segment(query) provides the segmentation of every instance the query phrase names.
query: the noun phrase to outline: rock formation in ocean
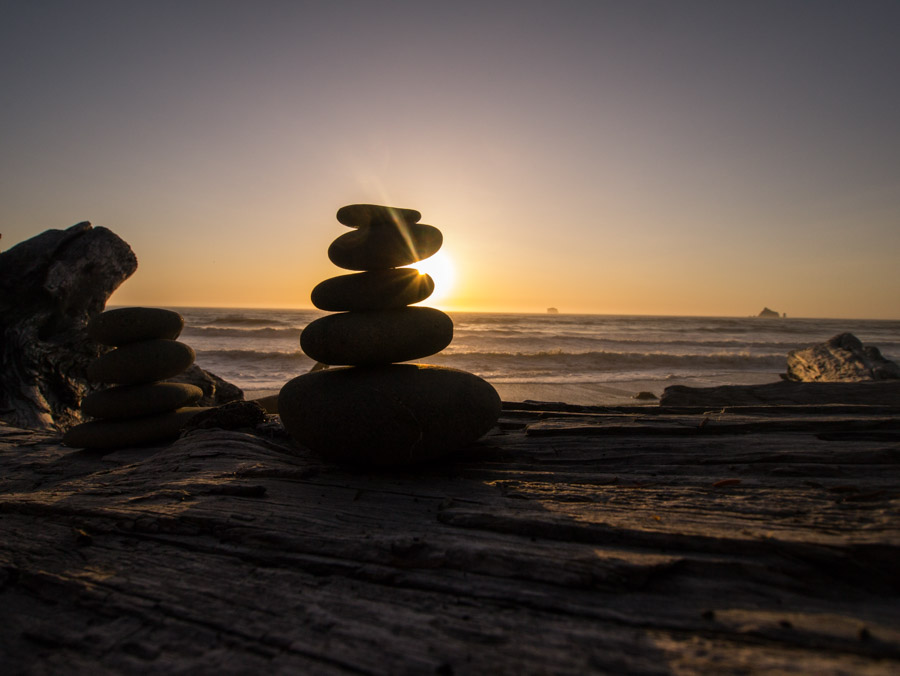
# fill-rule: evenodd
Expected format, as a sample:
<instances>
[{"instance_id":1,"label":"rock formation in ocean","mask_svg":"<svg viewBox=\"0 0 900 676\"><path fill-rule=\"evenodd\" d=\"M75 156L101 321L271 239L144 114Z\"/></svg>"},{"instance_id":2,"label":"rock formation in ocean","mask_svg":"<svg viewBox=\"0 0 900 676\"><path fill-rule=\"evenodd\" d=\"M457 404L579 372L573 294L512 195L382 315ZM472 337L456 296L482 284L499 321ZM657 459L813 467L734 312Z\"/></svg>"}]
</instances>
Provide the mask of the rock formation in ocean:
<instances>
[{"instance_id":1,"label":"rock formation in ocean","mask_svg":"<svg viewBox=\"0 0 900 676\"><path fill-rule=\"evenodd\" d=\"M419 211L374 205L350 205L339 210L336 219L354 230L337 238L328 249L329 258L341 268L365 272L336 277L320 283L312 292L313 303L320 309L340 311L311 322L301 334L301 349L315 361L340 368L315 369L288 382L279 393L278 410L283 424L294 439L326 459L353 465L408 465L436 459L468 445L490 429L500 413L500 398L491 385L469 372L429 365L396 363L427 357L445 348L454 337L451 317L433 308L409 306L430 296L434 286L430 277L399 268L426 258L438 251L444 238L437 228L419 223Z\"/></svg>"},{"instance_id":2,"label":"rock formation in ocean","mask_svg":"<svg viewBox=\"0 0 900 676\"><path fill-rule=\"evenodd\" d=\"M778 312L772 310L765 306L761 312L757 315L758 317L773 318L779 318L780 316Z\"/></svg>"},{"instance_id":3,"label":"rock formation in ocean","mask_svg":"<svg viewBox=\"0 0 900 676\"><path fill-rule=\"evenodd\" d=\"M860 340L851 333L842 333L822 343L788 353L786 379L796 381L815 382L859 382L900 379L900 366L896 363L884 358L876 346L864 346Z\"/></svg>"},{"instance_id":4,"label":"rock formation in ocean","mask_svg":"<svg viewBox=\"0 0 900 676\"><path fill-rule=\"evenodd\" d=\"M85 327L92 318L100 314L113 291L137 269L137 260L129 245L108 229L83 222L64 230L48 230L0 254L0 419L19 427L34 429L65 429L81 420L79 405L89 388L86 378L87 365L101 354L101 346L86 335Z\"/></svg>"}]
</instances>

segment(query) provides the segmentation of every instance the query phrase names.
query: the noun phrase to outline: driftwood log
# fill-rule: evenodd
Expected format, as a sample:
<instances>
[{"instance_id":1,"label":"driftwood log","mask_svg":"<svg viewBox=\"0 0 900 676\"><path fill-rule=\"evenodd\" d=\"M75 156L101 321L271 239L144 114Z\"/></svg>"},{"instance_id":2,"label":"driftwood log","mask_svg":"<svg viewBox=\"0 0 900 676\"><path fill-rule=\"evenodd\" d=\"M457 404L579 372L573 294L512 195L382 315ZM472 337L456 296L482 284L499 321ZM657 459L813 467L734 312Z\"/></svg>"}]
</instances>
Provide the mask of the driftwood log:
<instances>
[{"instance_id":1,"label":"driftwood log","mask_svg":"<svg viewBox=\"0 0 900 676\"><path fill-rule=\"evenodd\" d=\"M595 408L531 403L507 404L497 429L452 462L403 472L360 473L326 465L291 445L273 419L252 432L196 429L169 446L102 454L61 448L56 437L0 425L0 648L5 674L62 672L399 674L776 673L900 674L900 408L892 406L693 408Z\"/></svg>"},{"instance_id":2,"label":"driftwood log","mask_svg":"<svg viewBox=\"0 0 900 676\"><path fill-rule=\"evenodd\" d=\"M84 396L101 385L87 379L87 366L110 347L100 345L88 336L86 325L103 311L110 296L137 268L137 259L128 244L110 230L83 222L63 230L48 230L0 254L0 420L10 425L51 431L64 430L83 421L80 406ZM198 385L204 393L199 405L212 406L243 399L243 392L237 387L195 365L171 380Z\"/></svg>"},{"instance_id":3,"label":"driftwood log","mask_svg":"<svg viewBox=\"0 0 900 676\"><path fill-rule=\"evenodd\" d=\"M771 383L756 385L726 385L711 387L692 387L680 385L666 387L659 403L664 406L745 406L756 405L779 406L844 404L849 405L890 405L900 407L900 381L856 382L795 382L784 380Z\"/></svg>"},{"instance_id":4,"label":"driftwood log","mask_svg":"<svg viewBox=\"0 0 900 676\"><path fill-rule=\"evenodd\" d=\"M48 230L0 254L0 419L12 425L49 430L64 429L82 420L79 408L82 398L90 389L86 376L87 365L101 353L101 346L88 338L84 327L101 312L110 296L137 268L137 260L129 245L108 229L82 222L65 230Z\"/></svg>"}]
</instances>

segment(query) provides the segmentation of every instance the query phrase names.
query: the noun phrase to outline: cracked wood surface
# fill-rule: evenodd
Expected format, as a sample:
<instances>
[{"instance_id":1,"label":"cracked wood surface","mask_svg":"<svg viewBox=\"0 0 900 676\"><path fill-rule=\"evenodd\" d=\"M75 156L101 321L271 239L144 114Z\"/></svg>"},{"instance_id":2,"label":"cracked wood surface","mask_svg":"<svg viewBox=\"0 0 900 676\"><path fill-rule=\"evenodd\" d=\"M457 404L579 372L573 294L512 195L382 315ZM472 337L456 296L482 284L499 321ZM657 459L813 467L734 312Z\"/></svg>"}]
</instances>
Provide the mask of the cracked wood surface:
<instances>
[{"instance_id":1,"label":"cracked wood surface","mask_svg":"<svg viewBox=\"0 0 900 676\"><path fill-rule=\"evenodd\" d=\"M167 446L99 453L59 447L57 437L0 426L0 649L6 674L63 672L400 674L765 672L884 674L900 672L900 477L900 410L888 407L602 408L508 403L496 430L449 463L399 472L354 472L324 464L291 444L273 423L253 433L200 429Z\"/></svg>"}]
</instances>

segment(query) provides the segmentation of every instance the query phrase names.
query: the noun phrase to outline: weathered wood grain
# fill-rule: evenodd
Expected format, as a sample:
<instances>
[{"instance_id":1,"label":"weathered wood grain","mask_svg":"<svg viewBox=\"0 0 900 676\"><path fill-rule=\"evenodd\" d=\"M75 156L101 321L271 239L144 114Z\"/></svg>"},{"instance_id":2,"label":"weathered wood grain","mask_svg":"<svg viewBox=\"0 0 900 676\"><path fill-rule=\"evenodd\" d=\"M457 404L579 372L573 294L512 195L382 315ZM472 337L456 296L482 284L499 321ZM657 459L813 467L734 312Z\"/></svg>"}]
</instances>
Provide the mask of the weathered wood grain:
<instances>
[{"instance_id":1,"label":"weathered wood grain","mask_svg":"<svg viewBox=\"0 0 900 676\"><path fill-rule=\"evenodd\" d=\"M758 385L727 385L711 387L692 387L680 385L667 387L660 400L662 406L765 405L810 405L833 404L880 405L900 406L900 379L864 382L797 382L786 380Z\"/></svg>"},{"instance_id":2,"label":"weathered wood grain","mask_svg":"<svg viewBox=\"0 0 900 676\"><path fill-rule=\"evenodd\" d=\"M170 446L100 454L62 448L52 436L0 426L0 647L5 673L47 673L63 671L374 674L779 672L889 674L900 670L900 448L897 411L880 407L690 410L637 407L619 409L507 404L498 428L451 463L398 472L355 472L326 465L291 444L274 422L251 433L197 429Z\"/></svg>"}]
</instances>

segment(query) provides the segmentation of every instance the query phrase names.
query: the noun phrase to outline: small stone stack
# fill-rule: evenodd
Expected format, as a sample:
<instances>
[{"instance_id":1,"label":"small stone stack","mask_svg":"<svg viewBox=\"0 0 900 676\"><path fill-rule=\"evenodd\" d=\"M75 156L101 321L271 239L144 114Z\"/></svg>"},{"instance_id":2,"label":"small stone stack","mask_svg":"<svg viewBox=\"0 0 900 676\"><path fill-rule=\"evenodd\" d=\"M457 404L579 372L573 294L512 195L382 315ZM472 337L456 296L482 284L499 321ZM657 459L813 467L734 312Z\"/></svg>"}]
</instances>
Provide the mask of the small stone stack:
<instances>
[{"instance_id":1,"label":"small stone stack","mask_svg":"<svg viewBox=\"0 0 900 676\"><path fill-rule=\"evenodd\" d=\"M177 437L186 422L197 413L206 409L192 406L203 394L201 389L190 384L159 382L184 372L194 362L195 354L191 347L175 340L183 328L183 318L177 313L166 309L131 307L107 311L96 317L88 326L88 335L97 342L117 348L102 355L88 366L87 375L89 380L114 386L91 393L82 401L82 414L98 419L77 425L66 432L62 442L73 447L108 449L152 443Z\"/></svg>"},{"instance_id":2,"label":"small stone stack","mask_svg":"<svg viewBox=\"0 0 900 676\"><path fill-rule=\"evenodd\" d=\"M297 441L327 459L358 465L412 464L437 458L476 440L495 423L500 411L499 395L487 382L468 372L419 364L397 364L431 355L449 346L453 333L452 319L434 308L409 306L427 298L435 288L432 278L401 267L429 257L440 249L443 239L439 229L418 222L422 215L416 210L361 204L342 207L337 213L337 220L355 230L336 238L327 251L331 261L339 267L360 272L331 278L320 283L312 291L312 303L320 309L341 312L315 320L302 331L301 349L316 362L348 368L318 370L295 378L282 387L278 407L284 426Z\"/></svg>"}]
</instances>

